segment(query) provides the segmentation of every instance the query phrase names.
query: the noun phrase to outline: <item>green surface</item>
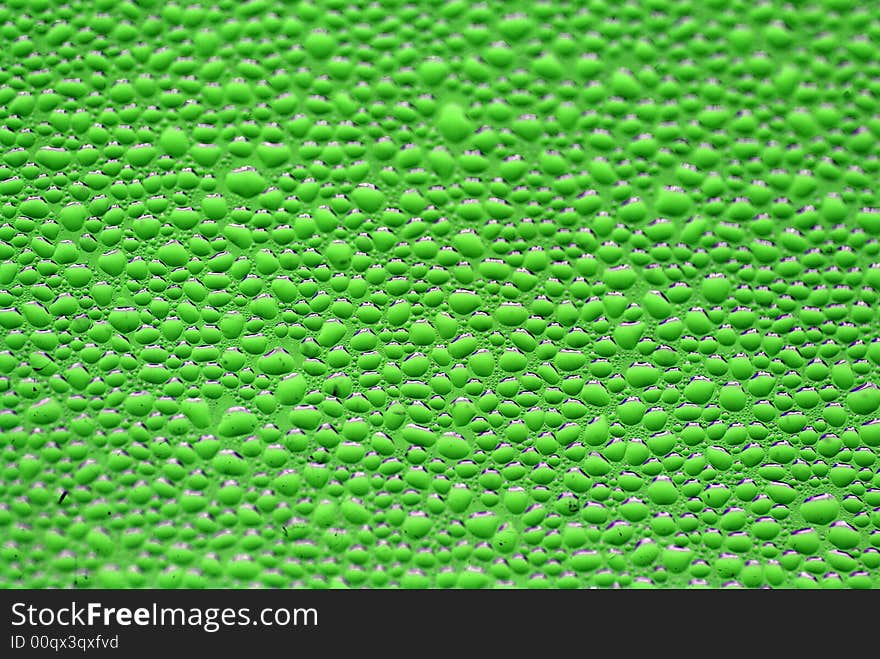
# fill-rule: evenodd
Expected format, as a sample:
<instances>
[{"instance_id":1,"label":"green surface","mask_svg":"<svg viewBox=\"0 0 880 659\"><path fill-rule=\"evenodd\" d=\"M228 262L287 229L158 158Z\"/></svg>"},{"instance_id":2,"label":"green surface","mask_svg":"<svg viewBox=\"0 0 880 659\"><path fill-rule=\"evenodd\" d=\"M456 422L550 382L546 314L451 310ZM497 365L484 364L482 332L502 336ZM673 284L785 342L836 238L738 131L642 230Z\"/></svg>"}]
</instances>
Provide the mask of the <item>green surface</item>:
<instances>
[{"instance_id":1,"label":"green surface","mask_svg":"<svg viewBox=\"0 0 880 659\"><path fill-rule=\"evenodd\" d=\"M0 12L0 586L609 587L660 586L872 587L880 577L878 262L878 11L853 0L814 2L316 2L73 2L8 0Z\"/></svg>"}]
</instances>

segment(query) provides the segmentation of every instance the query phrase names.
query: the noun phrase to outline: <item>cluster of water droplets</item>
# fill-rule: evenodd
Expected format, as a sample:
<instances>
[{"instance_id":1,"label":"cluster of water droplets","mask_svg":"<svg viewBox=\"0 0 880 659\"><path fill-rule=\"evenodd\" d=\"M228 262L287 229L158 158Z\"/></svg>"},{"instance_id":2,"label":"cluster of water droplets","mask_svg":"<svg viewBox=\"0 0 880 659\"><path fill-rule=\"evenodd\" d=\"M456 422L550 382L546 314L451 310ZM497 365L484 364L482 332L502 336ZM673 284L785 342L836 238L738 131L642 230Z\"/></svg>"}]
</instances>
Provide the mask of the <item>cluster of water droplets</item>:
<instances>
[{"instance_id":1,"label":"cluster of water droplets","mask_svg":"<svg viewBox=\"0 0 880 659\"><path fill-rule=\"evenodd\" d=\"M0 338L0 584L35 586L530 586L874 586L880 573L878 254L878 18L855 2L488 2L164 2L9 0L0 14Z\"/></svg>"}]
</instances>

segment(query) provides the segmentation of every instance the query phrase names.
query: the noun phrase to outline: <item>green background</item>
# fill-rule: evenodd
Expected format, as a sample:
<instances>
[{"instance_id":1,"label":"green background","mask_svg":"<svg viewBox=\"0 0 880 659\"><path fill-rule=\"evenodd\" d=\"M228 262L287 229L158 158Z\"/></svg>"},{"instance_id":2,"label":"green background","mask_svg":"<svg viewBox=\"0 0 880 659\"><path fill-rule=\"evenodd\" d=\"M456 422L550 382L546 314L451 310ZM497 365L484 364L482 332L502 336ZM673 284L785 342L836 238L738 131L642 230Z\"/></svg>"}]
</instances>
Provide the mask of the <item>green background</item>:
<instances>
[{"instance_id":1,"label":"green background","mask_svg":"<svg viewBox=\"0 0 880 659\"><path fill-rule=\"evenodd\" d=\"M0 581L4 587L398 587L683 587L687 586L872 587L880 574L879 390L877 192L878 13L858 2L358 2L172 2L10 0L0 7Z\"/></svg>"}]
</instances>

